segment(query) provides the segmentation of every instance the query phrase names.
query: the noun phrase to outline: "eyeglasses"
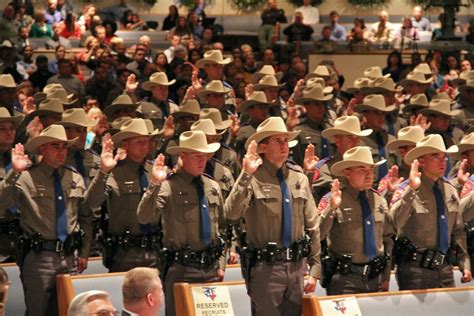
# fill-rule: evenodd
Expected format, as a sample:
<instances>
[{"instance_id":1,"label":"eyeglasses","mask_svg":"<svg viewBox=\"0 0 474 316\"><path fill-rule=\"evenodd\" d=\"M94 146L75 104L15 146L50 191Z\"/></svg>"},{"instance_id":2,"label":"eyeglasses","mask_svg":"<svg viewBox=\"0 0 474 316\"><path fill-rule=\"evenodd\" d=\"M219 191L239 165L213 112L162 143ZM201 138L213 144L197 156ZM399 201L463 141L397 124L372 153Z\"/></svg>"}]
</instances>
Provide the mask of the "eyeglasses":
<instances>
[{"instance_id":1,"label":"eyeglasses","mask_svg":"<svg viewBox=\"0 0 474 316\"><path fill-rule=\"evenodd\" d=\"M95 313L90 313L89 315L106 316L120 316L120 312L116 310L112 311L107 311L103 310Z\"/></svg>"}]
</instances>

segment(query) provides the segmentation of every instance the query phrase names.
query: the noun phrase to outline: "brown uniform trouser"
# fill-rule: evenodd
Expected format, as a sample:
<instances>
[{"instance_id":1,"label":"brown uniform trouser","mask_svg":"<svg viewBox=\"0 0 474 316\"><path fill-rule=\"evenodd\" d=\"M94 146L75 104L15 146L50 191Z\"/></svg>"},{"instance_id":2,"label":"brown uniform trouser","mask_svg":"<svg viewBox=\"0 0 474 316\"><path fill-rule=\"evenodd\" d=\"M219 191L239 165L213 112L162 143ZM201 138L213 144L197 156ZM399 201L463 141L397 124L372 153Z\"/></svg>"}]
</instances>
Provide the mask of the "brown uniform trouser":
<instances>
[{"instance_id":1,"label":"brown uniform trouser","mask_svg":"<svg viewBox=\"0 0 474 316\"><path fill-rule=\"evenodd\" d=\"M346 275L339 273L335 273L332 278L330 283L326 289L327 295L353 294L358 293L362 293L377 292L381 291L382 275L381 273L376 277L369 279L368 277L361 274L350 273Z\"/></svg>"},{"instance_id":2,"label":"brown uniform trouser","mask_svg":"<svg viewBox=\"0 0 474 316\"><path fill-rule=\"evenodd\" d=\"M405 262L398 267L396 271L396 276L400 290L428 289L433 288L440 288L453 287L455 286L452 266L447 264L441 265L438 269L432 270L423 268L419 266L419 263L413 262Z\"/></svg>"},{"instance_id":3,"label":"brown uniform trouser","mask_svg":"<svg viewBox=\"0 0 474 316\"><path fill-rule=\"evenodd\" d=\"M37 252L33 251L29 251L20 270L21 272L21 279L23 286L25 301L27 310L25 315L38 316L53 316L58 315L58 308L56 288L56 276L59 274L77 274L77 261L75 255L64 256L62 254L50 251L43 251Z\"/></svg>"},{"instance_id":4,"label":"brown uniform trouser","mask_svg":"<svg viewBox=\"0 0 474 316\"><path fill-rule=\"evenodd\" d=\"M130 270L136 267L144 267L157 268L157 256L156 252L134 247L129 249L119 248L113 258L113 262L111 268L110 266L109 272L125 272Z\"/></svg>"},{"instance_id":5,"label":"brown uniform trouser","mask_svg":"<svg viewBox=\"0 0 474 316\"><path fill-rule=\"evenodd\" d=\"M209 267L201 268L190 266L184 266L177 263L173 263L168 270L166 274L164 284L164 288L166 303L166 316L172 316L176 315L173 288L174 284L178 282L199 283L218 282L217 275L217 263L214 265Z\"/></svg>"},{"instance_id":6,"label":"brown uniform trouser","mask_svg":"<svg viewBox=\"0 0 474 316\"><path fill-rule=\"evenodd\" d=\"M251 299L252 315L283 315L287 316L294 315L301 315L301 303L303 295L305 264L304 259L297 262L290 262L270 264L263 262L257 262L250 272L250 279L247 283L247 287L248 293Z\"/></svg>"}]
</instances>

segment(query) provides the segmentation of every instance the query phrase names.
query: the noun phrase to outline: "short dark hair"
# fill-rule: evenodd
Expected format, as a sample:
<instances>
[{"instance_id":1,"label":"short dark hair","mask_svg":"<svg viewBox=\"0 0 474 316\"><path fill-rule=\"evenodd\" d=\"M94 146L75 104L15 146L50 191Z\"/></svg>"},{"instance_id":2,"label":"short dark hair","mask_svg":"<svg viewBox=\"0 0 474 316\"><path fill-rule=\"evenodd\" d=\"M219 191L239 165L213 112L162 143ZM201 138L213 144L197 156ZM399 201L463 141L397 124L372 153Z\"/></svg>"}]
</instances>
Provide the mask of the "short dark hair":
<instances>
[{"instance_id":1,"label":"short dark hair","mask_svg":"<svg viewBox=\"0 0 474 316\"><path fill-rule=\"evenodd\" d=\"M67 65L71 66L71 64L69 60L70 59L62 59L58 60L58 67L63 64L67 64Z\"/></svg>"},{"instance_id":2,"label":"short dark hair","mask_svg":"<svg viewBox=\"0 0 474 316\"><path fill-rule=\"evenodd\" d=\"M48 58L44 55L38 55L36 58L36 63L48 62Z\"/></svg>"},{"instance_id":3,"label":"short dark hair","mask_svg":"<svg viewBox=\"0 0 474 316\"><path fill-rule=\"evenodd\" d=\"M339 16L339 14L336 10L332 10L334 11L331 11L329 15L332 16L336 15Z\"/></svg>"}]
</instances>

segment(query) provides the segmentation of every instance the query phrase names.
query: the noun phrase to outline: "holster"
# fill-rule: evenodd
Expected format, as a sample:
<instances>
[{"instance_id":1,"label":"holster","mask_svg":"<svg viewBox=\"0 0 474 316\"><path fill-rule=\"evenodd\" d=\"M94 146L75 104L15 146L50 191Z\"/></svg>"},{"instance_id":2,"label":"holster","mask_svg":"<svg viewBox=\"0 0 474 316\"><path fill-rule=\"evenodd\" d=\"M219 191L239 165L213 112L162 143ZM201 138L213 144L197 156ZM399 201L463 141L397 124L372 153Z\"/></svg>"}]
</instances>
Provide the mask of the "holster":
<instances>
[{"instance_id":1,"label":"holster","mask_svg":"<svg viewBox=\"0 0 474 316\"><path fill-rule=\"evenodd\" d=\"M474 255L474 220L465 224L465 229L467 236L467 246L470 257L473 257Z\"/></svg>"},{"instance_id":2,"label":"holster","mask_svg":"<svg viewBox=\"0 0 474 316\"><path fill-rule=\"evenodd\" d=\"M402 237L401 238L397 238L395 242L393 252L394 262L399 266L403 263L410 259L414 254L415 253L417 248L415 244L411 242L408 238Z\"/></svg>"},{"instance_id":3,"label":"holster","mask_svg":"<svg viewBox=\"0 0 474 316\"><path fill-rule=\"evenodd\" d=\"M31 249L31 240L25 235L20 235L17 242L16 247L16 264L20 267L22 266L25 258L28 253Z\"/></svg>"},{"instance_id":4,"label":"holster","mask_svg":"<svg viewBox=\"0 0 474 316\"><path fill-rule=\"evenodd\" d=\"M332 278L336 271L336 260L328 255L326 255L321 259L322 269L321 285L323 288L327 288L331 282Z\"/></svg>"},{"instance_id":5,"label":"holster","mask_svg":"<svg viewBox=\"0 0 474 316\"><path fill-rule=\"evenodd\" d=\"M159 253L158 260L158 265L160 273L160 277L163 282L164 282L167 273L173 261L173 254L166 248L162 248Z\"/></svg>"},{"instance_id":6,"label":"holster","mask_svg":"<svg viewBox=\"0 0 474 316\"><path fill-rule=\"evenodd\" d=\"M111 268L113 263L113 259L117 251L117 243L109 236L101 236L101 243L103 248L102 255L102 261L104 266L109 269Z\"/></svg>"},{"instance_id":7,"label":"holster","mask_svg":"<svg viewBox=\"0 0 474 316\"><path fill-rule=\"evenodd\" d=\"M248 247L241 248L239 245L237 248L237 252L238 252L240 256L241 268L242 275L244 279L248 282L250 279L250 272L252 268L255 264L255 259L251 251Z\"/></svg>"}]
</instances>

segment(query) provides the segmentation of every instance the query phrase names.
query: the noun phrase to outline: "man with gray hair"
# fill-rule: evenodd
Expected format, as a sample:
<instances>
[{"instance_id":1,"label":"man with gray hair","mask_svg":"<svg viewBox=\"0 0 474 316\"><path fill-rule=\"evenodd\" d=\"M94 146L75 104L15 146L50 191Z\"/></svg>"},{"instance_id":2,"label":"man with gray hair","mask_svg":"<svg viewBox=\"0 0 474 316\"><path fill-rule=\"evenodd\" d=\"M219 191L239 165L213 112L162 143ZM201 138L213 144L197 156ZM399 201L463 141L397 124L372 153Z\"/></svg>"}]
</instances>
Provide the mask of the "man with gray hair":
<instances>
[{"instance_id":1,"label":"man with gray hair","mask_svg":"<svg viewBox=\"0 0 474 316\"><path fill-rule=\"evenodd\" d=\"M111 315L118 316L119 312L115 309L110 300L110 296L107 292L96 290L89 290L91 291L84 292L74 297L68 309L68 316L77 316L100 315Z\"/></svg>"},{"instance_id":2,"label":"man with gray hair","mask_svg":"<svg viewBox=\"0 0 474 316\"><path fill-rule=\"evenodd\" d=\"M123 303L123 307L122 316L134 315L147 316L153 316L158 315L160 309L163 301L163 292L161 282L158 276L158 270L150 268L140 267L128 271L124 278L122 287Z\"/></svg>"}]
</instances>

